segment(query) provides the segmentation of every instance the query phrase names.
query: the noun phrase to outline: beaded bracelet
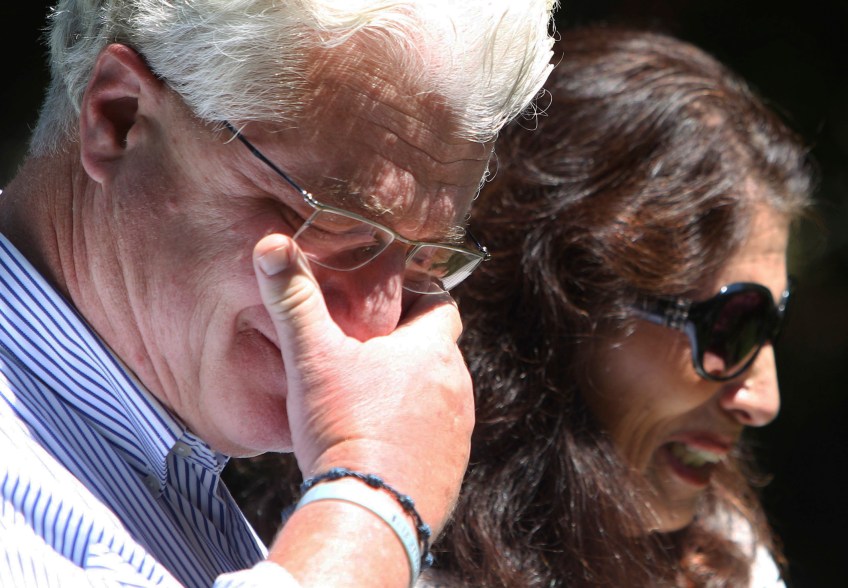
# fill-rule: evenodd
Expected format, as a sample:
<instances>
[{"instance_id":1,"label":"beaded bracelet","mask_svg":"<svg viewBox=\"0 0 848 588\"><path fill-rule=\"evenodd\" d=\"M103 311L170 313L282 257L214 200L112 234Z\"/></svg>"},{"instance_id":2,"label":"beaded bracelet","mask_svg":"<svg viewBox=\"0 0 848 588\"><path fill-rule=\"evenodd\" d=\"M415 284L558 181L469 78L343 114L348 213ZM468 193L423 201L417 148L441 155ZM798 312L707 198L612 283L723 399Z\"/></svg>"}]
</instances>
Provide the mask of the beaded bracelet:
<instances>
[{"instance_id":1,"label":"beaded bracelet","mask_svg":"<svg viewBox=\"0 0 848 588\"><path fill-rule=\"evenodd\" d=\"M354 478L375 489L383 490L392 496L400 505L405 513L413 519L420 544L421 562L421 569L426 569L433 565L433 557L429 550L429 543L431 535L431 527L425 523L415 508L414 500L409 496L401 493L385 482L379 476L372 474L365 474L341 467L335 467L322 474L317 475L304 481L300 488L301 493L305 493L315 485L325 481L336 480L344 478Z\"/></svg>"}]
</instances>

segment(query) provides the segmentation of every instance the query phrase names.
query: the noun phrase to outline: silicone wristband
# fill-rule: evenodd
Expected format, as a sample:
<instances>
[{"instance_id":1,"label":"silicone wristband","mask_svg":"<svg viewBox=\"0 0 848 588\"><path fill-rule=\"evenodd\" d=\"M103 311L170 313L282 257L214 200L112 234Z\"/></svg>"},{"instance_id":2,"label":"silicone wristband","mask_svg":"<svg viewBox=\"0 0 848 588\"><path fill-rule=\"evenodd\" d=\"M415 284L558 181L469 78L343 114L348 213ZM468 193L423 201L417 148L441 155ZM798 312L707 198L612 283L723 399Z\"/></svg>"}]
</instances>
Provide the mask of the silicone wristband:
<instances>
[{"instance_id":1,"label":"silicone wristband","mask_svg":"<svg viewBox=\"0 0 848 588\"><path fill-rule=\"evenodd\" d=\"M339 480L326 482L312 487L303 496L297 504L296 511L312 502L324 500L338 500L355 504L370 511L386 523L400 540L409 561L410 573L410 586L414 585L420 572L420 554L417 535L401 510L395 506L392 499L379 491L358 482L349 483Z\"/></svg>"}]
</instances>

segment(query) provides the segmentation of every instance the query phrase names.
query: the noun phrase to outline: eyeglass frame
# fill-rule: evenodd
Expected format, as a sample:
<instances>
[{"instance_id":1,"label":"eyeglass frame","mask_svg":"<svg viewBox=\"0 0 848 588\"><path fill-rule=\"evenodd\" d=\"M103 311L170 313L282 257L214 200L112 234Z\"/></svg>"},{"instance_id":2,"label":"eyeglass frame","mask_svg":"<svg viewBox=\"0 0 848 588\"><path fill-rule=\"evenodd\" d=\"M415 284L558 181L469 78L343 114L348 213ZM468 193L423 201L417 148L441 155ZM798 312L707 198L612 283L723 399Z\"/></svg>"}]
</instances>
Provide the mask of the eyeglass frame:
<instances>
[{"instance_id":1,"label":"eyeglass frame","mask_svg":"<svg viewBox=\"0 0 848 588\"><path fill-rule=\"evenodd\" d=\"M466 228L464 233L477 249L476 251L453 244L418 241L406 238L389 227L360 215L319 201L308 191L302 187L288 174L266 156L227 120L221 122L250 152L290 185L304 200L314 211L295 232L292 238L296 240L305 227L309 226L313 218L321 212L326 211L373 226L393 237L391 243L397 241L410 247L404 260L407 265L416 252L423 247L433 247L465 253L479 259L463 279L447 289L440 287L440 291L430 292L411 291L422 294L435 294L451 290L473 273L481 263L491 259L491 255L486 247ZM325 266L336 271L354 271L372 262L386 250L382 249L379 253L370 259L352 268L342 269ZM314 260L320 265L320 261Z\"/></svg>"},{"instance_id":2,"label":"eyeglass frame","mask_svg":"<svg viewBox=\"0 0 848 588\"><path fill-rule=\"evenodd\" d=\"M657 325L683 332L688 338L693 366L698 376L710 381L723 382L731 380L748 370L755 361L767 341L774 343L779 337L786 319L788 305L796 284L796 279L790 275L779 299L775 301L771 291L762 284L751 282L737 282L723 286L716 295L702 301L695 301L685 297L644 297L631 307L637 317ZM726 298L739 292L752 289L767 295L772 304L771 309L773 324L762 333L753 354L737 368L727 375L717 375L708 373L703 366L703 357L706 352L701 350L701 344L698 339L698 325L691 315L701 309L705 312L721 298Z\"/></svg>"}]
</instances>

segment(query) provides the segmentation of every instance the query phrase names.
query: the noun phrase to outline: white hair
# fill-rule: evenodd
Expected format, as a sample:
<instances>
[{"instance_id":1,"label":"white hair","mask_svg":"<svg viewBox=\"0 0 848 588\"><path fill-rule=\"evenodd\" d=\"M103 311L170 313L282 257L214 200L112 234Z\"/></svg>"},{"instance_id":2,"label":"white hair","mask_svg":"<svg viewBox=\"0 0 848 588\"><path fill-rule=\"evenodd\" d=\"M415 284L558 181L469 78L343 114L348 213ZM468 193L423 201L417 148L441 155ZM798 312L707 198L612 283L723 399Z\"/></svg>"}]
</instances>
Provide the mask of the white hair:
<instances>
[{"instance_id":1,"label":"white hair","mask_svg":"<svg viewBox=\"0 0 848 588\"><path fill-rule=\"evenodd\" d=\"M331 51L356 36L373 46L378 57L383 56L408 78L417 77L422 85L442 96L459 120L458 137L481 141L492 140L505 123L532 105L550 71L553 39L552 13L559 0L63 0L59 0L49 19L51 81L32 140L33 153L44 153L57 149L64 141L74 140L82 97L99 52L110 43L124 43L142 54L154 73L167 81L199 118L209 121L236 120L291 121L309 100L304 88L310 50L323 47Z\"/></svg>"}]
</instances>

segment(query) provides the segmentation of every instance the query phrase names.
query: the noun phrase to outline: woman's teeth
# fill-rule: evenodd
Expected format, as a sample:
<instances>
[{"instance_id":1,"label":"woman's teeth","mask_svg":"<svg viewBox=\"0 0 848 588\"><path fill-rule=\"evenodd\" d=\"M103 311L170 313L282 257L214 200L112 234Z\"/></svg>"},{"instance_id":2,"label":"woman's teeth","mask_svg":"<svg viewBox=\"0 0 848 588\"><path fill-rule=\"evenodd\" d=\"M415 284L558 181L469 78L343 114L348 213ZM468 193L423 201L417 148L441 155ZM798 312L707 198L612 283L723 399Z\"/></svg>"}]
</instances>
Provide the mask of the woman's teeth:
<instances>
[{"instance_id":1,"label":"woman's teeth","mask_svg":"<svg viewBox=\"0 0 848 588\"><path fill-rule=\"evenodd\" d=\"M672 442L670 446L671 453L685 465L691 467L698 468L708 464L715 464L719 462L723 459L723 455L712 452L702 449L695 448L680 442Z\"/></svg>"}]
</instances>

